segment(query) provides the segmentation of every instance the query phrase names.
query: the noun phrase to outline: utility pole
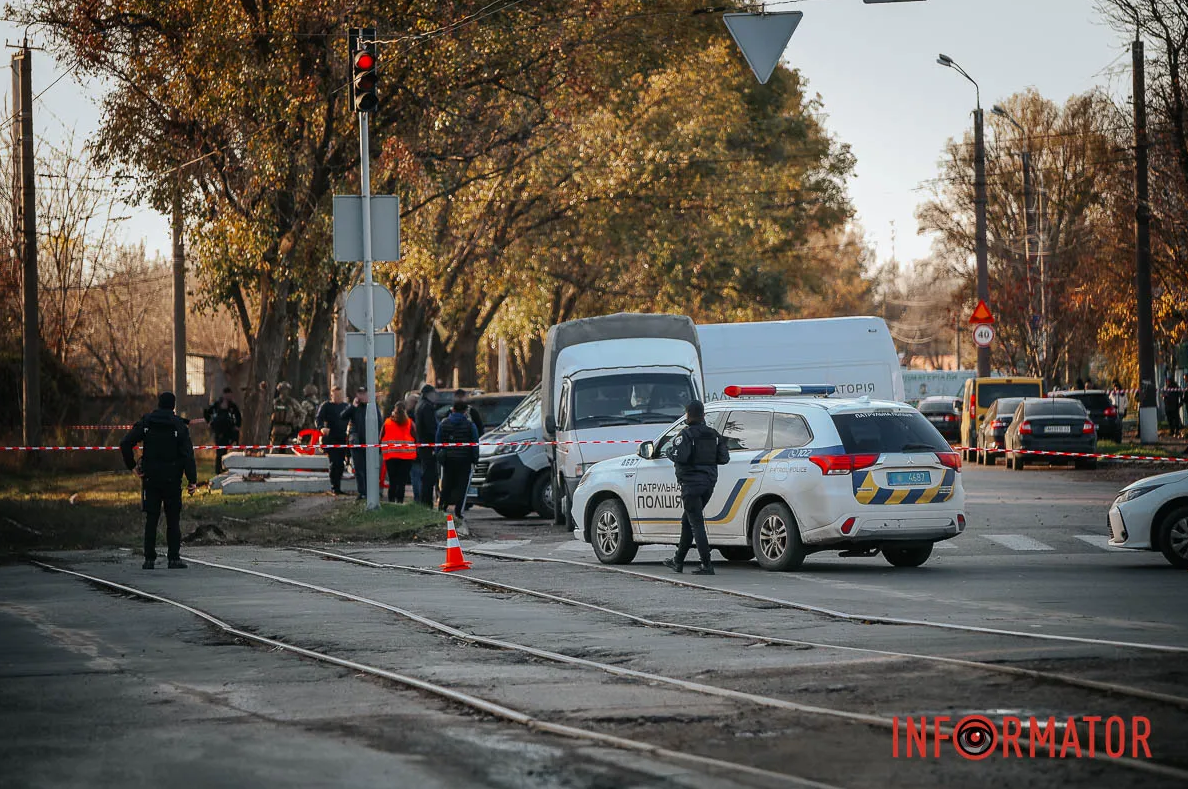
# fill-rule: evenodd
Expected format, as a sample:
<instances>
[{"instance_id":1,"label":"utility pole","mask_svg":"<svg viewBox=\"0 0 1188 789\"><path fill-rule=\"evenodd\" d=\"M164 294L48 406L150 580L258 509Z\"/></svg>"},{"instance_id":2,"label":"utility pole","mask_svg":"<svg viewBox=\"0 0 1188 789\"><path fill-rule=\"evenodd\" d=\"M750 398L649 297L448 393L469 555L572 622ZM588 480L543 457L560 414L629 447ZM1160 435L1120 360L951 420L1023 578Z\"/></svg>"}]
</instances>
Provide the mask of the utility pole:
<instances>
[{"instance_id":1,"label":"utility pole","mask_svg":"<svg viewBox=\"0 0 1188 789\"><path fill-rule=\"evenodd\" d=\"M22 439L24 446L39 446L41 442L40 381L39 355L40 351L38 282L34 145L32 106L31 52L26 39L12 58L13 90L14 236L14 253L22 261L23 335ZM26 459L30 463L36 462L37 452L29 452Z\"/></svg>"},{"instance_id":2,"label":"utility pole","mask_svg":"<svg viewBox=\"0 0 1188 789\"><path fill-rule=\"evenodd\" d=\"M186 369L186 325L184 223L182 201L182 173L179 168L174 186L172 206L173 320L173 391L181 406L181 398L187 394Z\"/></svg>"},{"instance_id":3,"label":"utility pole","mask_svg":"<svg viewBox=\"0 0 1188 789\"><path fill-rule=\"evenodd\" d=\"M1158 435L1152 305L1149 189L1148 178L1148 143L1146 123L1144 49L1143 40L1136 38L1132 48L1135 151L1136 246L1135 251L1137 306L1137 331L1140 381L1139 436L1140 443L1155 443Z\"/></svg>"},{"instance_id":4,"label":"utility pole","mask_svg":"<svg viewBox=\"0 0 1188 789\"><path fill-rule=\"evenodd\" d=\"M979 100L975 113L975 194L976 226L977 294L979 300L989 304L988 278L987 209L987 191L985 163L984 120ZM990 376L990 348L979 346L977 350L977 373L980 378Z\"/></svg>"}]
</instances>

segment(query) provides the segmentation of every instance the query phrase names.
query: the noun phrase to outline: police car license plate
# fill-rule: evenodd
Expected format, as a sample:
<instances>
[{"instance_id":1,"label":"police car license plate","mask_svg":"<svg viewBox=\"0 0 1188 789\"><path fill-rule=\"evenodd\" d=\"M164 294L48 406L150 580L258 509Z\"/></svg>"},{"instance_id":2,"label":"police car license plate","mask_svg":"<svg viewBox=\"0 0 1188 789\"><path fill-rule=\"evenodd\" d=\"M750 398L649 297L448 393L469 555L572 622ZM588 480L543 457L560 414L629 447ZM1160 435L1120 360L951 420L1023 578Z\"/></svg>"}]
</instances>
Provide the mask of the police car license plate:
<instances>
[{"instance_id":1,"label":"police car license plate","mask_svg":"<svg viewBox=\"0 0 1188 789\"><path fill-rule=\"evenodd\" d=\"M917 486L930 484L931 476L928 471L910 471L908 472L889 472L887 476L888 485L893 486Z\"/></svg>"},{"instance_id":2,"label":"police car license plate","mask_svg":"<svg viewBox=\"0 0 1188 789\"><path fill-rule=\"evenodd\" d=\"M935 423L942 423L945 421L943 416L932 416L928 417L929 421Z\"/></svg>"},{"instance_id":3,"label":"police car license plate","mask_svg":"<svg viewBox=\"0 0 1188 789\"><path fill-rule=\"evenodd\" d=\"M1058 425L1056 426L1049 426L1045 428L1045 434L1067 434L1071 433L1071 427L1067 425Z\"/></svg>"}]
</instances>

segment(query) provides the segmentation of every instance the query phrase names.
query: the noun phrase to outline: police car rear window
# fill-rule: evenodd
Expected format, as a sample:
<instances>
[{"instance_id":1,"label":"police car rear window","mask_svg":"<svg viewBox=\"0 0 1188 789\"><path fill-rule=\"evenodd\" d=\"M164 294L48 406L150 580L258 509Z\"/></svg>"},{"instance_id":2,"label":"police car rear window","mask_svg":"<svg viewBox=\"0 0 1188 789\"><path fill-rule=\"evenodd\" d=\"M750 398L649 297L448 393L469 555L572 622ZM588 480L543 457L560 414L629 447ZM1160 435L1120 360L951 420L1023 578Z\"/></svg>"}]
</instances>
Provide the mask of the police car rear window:
<instances>
[{"instance_id":1,"label":"police car rear window","mask_svg":"<svg viewBox=\"0 0 1188 789\"><path fill-rule=\"evenodd\" d=\"M848 454L871 453L918 452L952 452L948 443L932 425L918 411L889 410L834 414L832 418L841 438L844 449Z\"/></svg>"}]
</instances>

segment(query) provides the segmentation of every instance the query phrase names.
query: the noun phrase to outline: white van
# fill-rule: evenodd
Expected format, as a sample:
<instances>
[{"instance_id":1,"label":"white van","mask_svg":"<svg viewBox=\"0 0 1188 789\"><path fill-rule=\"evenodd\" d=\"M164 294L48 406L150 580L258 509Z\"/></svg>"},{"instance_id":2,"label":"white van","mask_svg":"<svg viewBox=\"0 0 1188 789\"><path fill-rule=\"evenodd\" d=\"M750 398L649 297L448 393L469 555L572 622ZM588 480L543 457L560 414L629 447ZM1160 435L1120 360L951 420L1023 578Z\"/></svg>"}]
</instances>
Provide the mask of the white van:
<instances>
[{"instance_id":1,"label":"white van","mask_svg":"<svg viewBox=\"0 0 1188 789\"><path fill-rule=\"evenodd\" d=\"M835 397L850 398L868 396L872 399L903 402L905 394L899 357L885 320L877 317L842 317L837 318L699 325L697 331L700 343L707 402L724 399L723 389L728 385L787 384L804 383L831 384L836 387Z\"/></svg>"},{"instance_id":2,"label":"white van","mask_svg":"<svg viewBox=\"0 0 1188 789\"><path fill-rule=\"evenodd\" d=\"M554 487L554 522L565 524L570 500L584 470L598 461L635 452L639 442L653 438L658 429L682 417L687 402L703 398L701 356L696 327L687 316L623 313L571 321L551 327L546 338L543 365L541 422L545 440L554 441L551 464Z\"/></svg>"}]
</instances>

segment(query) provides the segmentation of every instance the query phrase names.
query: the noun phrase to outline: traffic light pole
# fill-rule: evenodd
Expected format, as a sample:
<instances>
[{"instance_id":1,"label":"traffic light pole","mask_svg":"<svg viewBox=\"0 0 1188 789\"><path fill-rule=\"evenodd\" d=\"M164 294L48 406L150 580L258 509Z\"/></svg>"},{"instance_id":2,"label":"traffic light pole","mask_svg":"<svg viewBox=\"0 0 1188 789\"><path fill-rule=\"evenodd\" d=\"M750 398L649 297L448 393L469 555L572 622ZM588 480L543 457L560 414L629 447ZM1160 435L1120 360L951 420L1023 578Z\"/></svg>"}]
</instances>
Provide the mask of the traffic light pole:
<instances>
[{"instance_id":1,"label":"traffic light pole","mask_svg":"<svg viewBox=\"0 0 1188 789\"><path fill-rule=\"evenodd\" d=\"M1136 237L1135 252L1137 309L1136 313L1139 372L1139 439L1142 444L1156 443L1158 436L1157 388L1153 333L1148 152L1145 94L1144 47L1142 40L1136 40L1132 46L1135 153L1135 197L1136 201L1135 228Z\"/></svg>"},{"instance_id":2,"label":"traffic light pole","mask_svg":"<svg viewBox=\"0 0 1188 789\"><path fill-rule=\"evenodd\" d=\"M380 493L379 486L381 453L376 445L379 441L379 429L376 398L374 300L370 198L369 149L368 112L359 112L361 164L361 198L364 281L367 293L365 304L365 341L368 402L365 411L366 455L366 508L371 511L380 507Z\"/></svg>"},{"instance_id":3,"label":"traffic light pole","mask_svg":"<svg viewBox=\"0 0 1188 789\"><path fill-rule=\"evenodd\" d=\"M989 304L988 274L987 210L987 189L985 169L985 154L983 112L979 103L975 113L975 203L976 225L976 276L977 296L980 301ZM978 346L977 351L977 373L980 378L990 376L990 348Z\"/></svg>"}]
</instances>

